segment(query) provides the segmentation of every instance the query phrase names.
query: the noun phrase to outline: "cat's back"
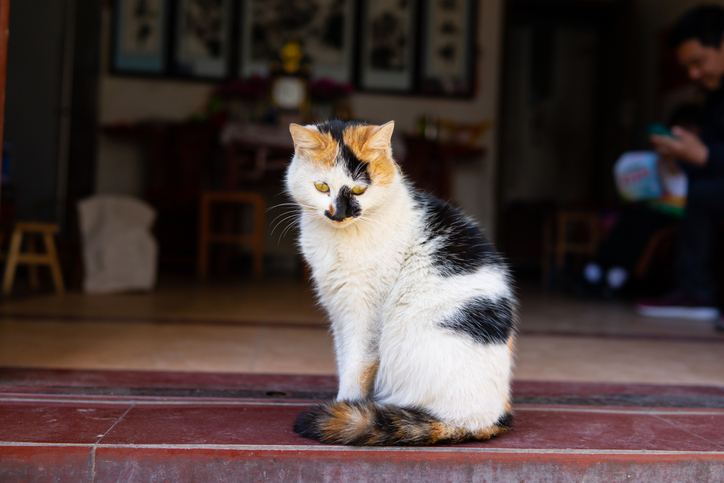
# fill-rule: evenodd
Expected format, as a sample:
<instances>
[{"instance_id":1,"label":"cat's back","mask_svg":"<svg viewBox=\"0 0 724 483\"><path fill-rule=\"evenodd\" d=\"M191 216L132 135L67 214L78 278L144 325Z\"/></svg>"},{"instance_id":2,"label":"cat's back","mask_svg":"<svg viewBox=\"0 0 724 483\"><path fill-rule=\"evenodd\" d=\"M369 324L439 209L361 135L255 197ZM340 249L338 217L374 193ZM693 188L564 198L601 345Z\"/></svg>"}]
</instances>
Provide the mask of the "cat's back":
<instances>
[{"instance_id":1,"label":"cat's back","mask_svg":"<svg viewBox=\"0 0 724 483\"><path fill-rule=\"evenodd\" d=\"M425 247L431 264L439 276L445 277L472 274L483 268L494 269L507 272L503 259L473 220L452 205L433 196L411 189L411 194L417 209L420 213L420 221L418 243Z\"/></svg>"}]
</instances>

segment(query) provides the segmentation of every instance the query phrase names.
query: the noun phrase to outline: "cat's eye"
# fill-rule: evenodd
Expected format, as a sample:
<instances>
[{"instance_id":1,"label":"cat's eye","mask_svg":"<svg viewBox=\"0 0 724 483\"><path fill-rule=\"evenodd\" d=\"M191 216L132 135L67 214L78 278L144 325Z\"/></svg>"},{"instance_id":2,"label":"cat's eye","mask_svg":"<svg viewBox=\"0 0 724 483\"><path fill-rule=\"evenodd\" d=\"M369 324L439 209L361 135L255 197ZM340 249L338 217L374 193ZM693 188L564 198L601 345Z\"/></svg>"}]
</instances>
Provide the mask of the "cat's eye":
<instances>
[{"instance_id":1,"label":"cat's eye","mask_svg":"<svg viewBox=\"0 0 724 483\"><path fill-rule=\"evenodd\" d=\"M317 190L324 193L328 192L330 188L329 187L326 183L315 183L315 186Z\"/></svg>"},{"instance_id":2,"label":"cat's eye","mask_svg":"<svg viewBox=\"0 0 724 483\"><path fill-rule=\"evenodd\" d=\"M367 187L365 186L355 186L357 187L353 187L352 190L353 194L357 195L361 195L362 194L366 191Z\"/></svg>"}]
</instances>

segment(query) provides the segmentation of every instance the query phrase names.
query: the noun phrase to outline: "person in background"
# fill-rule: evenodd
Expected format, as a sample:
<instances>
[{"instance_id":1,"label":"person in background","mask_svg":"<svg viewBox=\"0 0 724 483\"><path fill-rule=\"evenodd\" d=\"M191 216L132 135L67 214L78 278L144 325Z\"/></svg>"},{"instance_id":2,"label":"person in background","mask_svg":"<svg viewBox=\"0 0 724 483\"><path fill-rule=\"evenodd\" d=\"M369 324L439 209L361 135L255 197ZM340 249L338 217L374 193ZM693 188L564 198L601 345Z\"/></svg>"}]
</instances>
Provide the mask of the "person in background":
<instances>
[{"instance_id":1,"label":"person in background","mask_svg":"<svg viewBox=\"0 0 724 483\"><path fill-rule=\"evenodd\" d=\"M582 274L585 285L584 293L607 297L615 296L626 285L636 264L654 233L665 227L678 224L684 212L683 205L686 180L677 161L660 155L657 166L663 189L663 195L657 199L625 204L610 232L602 242L594 259L585 266ZM679 126L693 133L699 133L701 122L701 108L692 104L685 104L676 108L670 116L667 123L668 127Z\"/></svg>"},{"instance_id":2,"label":"person in background","mask_svg":"<svg viewBox=\"0 0 724 483\"><path fill-rule=\"evenodd\" d=\"M690 78L701 86L707 93L702 119L701 136L678 125L671 128L674 137L653 135L650 139L656 151L661 155L679 160L689 179L686 208L680 223L675 252L675 287L661 298L638 301L636 309L640 315L656 317L676 317L696 319L719 319L714 264L716 241L716 222L724 216L724 91L722 84L724 73L724 8L717 6L700 6L687 11L677 22L668 40L678 61L686 70Z\"/></svg>"}]
</instances>

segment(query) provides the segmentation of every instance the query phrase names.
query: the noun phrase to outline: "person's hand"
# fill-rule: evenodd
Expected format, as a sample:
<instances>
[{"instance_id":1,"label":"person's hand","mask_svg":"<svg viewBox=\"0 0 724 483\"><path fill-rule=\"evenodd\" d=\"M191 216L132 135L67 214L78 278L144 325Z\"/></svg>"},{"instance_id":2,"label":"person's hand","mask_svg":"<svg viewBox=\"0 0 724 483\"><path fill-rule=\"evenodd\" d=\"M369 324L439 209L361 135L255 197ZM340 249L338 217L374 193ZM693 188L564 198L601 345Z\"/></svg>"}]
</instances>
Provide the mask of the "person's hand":
<instances>
[{"instance_id":1,"label":"person's hand","mask_svg":"<svg viewBox=\"0 0 724 483\"><path fill-rule=\"evenodd\" d=\"M706 164L709 153L708 147L703 143L697 135L678 126L674 126L671 130L675 138L658 135L651 135L650 140L654 146L654 148L660 155L675 158L698 166L702 166Z\"/></svg>"}]
</instances>

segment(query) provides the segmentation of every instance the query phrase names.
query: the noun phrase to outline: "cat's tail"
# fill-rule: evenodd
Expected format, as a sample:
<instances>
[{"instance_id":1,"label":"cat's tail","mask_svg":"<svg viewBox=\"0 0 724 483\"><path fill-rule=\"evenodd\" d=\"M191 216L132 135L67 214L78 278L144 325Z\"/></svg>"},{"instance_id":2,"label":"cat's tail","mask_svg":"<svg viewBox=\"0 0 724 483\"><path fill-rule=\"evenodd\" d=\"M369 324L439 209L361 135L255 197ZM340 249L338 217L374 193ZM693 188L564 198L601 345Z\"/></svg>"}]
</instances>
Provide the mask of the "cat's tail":
<instances>
[{"instance_id":1,"label":"cat's tail","mask_svg":"<svg viewBox=\"0 0 724 483\"><path fill-rule=\"evenodd\" d=\"M351 402L342 401L320 404L298 415L293 430L300 435L325 443L334 444L387 446L392 445L429 445L437 443L457 443L473 440L486 440L492 437L506 432L512 428L512 413L507 413L491 426L477 431L473 431L449 425L421 411L405 409L368 401Z\"/></svg>"}]
</instances>

